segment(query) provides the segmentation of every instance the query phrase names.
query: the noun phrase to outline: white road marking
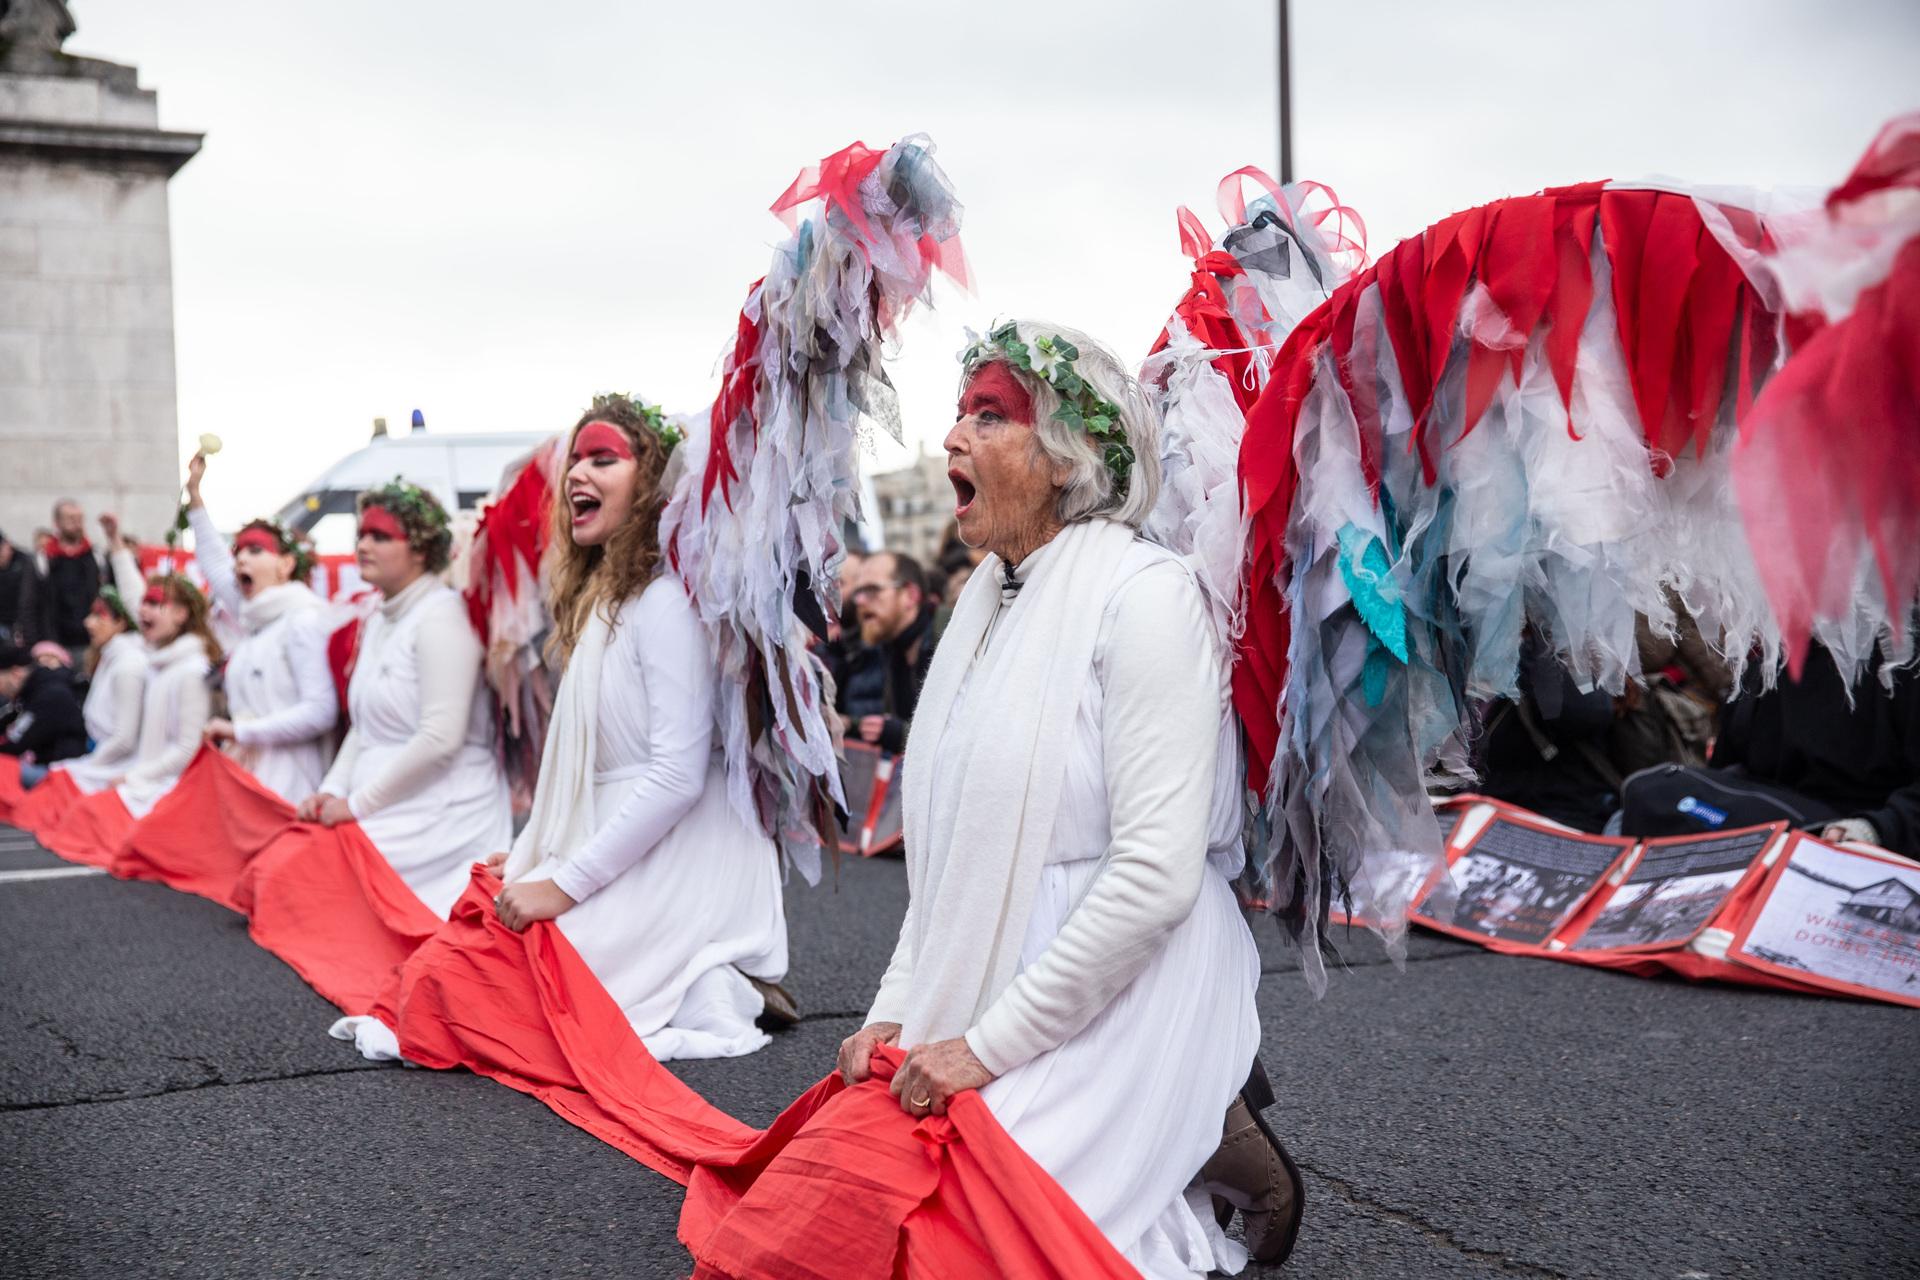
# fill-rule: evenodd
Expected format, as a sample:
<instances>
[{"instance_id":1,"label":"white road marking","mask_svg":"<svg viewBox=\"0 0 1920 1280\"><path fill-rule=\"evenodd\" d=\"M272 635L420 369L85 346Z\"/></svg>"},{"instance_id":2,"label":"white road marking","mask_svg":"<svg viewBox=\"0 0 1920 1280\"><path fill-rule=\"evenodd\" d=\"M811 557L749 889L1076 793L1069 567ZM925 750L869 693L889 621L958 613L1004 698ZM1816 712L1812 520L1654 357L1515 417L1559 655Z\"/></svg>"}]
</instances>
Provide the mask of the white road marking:
<instances>
[{"instance_id":1,"label":"white road marking","mask_svg":"<svg viewBox=\"0 0 1920 1280\"><path fill-rule=\"evenodd\" d=\"M0 884L17 882L104 875L107 871L103 868L84 866L64 866L51 868L16 870L0 872Z\"/></svg>"}]
</instances>

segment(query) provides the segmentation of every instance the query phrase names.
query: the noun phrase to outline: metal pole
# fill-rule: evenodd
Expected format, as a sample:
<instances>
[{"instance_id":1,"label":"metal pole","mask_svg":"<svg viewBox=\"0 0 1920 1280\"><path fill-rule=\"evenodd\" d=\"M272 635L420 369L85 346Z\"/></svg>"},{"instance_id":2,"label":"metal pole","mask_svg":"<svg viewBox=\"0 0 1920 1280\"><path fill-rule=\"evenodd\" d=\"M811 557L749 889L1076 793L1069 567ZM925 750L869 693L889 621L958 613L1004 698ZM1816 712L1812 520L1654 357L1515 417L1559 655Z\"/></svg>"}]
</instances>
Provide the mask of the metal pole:
<instances>
[{"instance_id":1,"label":"metal pole","mask_svg":"<svg viewBox=\"0 0 1920 1280\"><path fill-rule=\"evenodd\" d=\"M1290 60L1290 27L1289 0L1278 0L1278 91L1280 167L1279 178L1283 184L1293 182L1293 163Z\"/></svg>"}]
</instances>

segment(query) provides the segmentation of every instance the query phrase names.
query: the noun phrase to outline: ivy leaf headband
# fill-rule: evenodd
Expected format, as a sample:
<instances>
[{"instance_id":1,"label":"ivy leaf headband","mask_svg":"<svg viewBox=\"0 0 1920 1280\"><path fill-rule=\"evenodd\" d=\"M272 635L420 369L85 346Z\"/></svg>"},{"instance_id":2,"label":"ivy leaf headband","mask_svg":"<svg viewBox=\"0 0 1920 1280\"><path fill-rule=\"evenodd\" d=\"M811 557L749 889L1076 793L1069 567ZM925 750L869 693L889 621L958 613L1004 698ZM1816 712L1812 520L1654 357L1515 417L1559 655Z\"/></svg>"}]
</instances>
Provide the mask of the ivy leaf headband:
<instances>
[{"instance_id":1,"label":"ivy leaf headband","mask_svg":"<svg viewBox=\"0 0 1920 1280\"><path fill-rule=\"evenodd\" d=\"M974 343L963 353L963 364L970 366L997 358L1049 385L1061 402L1052 419L1090 436L1100 449L1103 461L1113 478L1116 495L1125 497L1136 455L1127 441L1119 407L1101 397L1074 367L1080 353L1076 346L1057 335L1036 335L1030 343L1020 340L1015 322L1007 322Z\"/></svg>"},{"instance_id":2,"label":"ivy leaf headband","mask_svg":"<svg viewBox=\"0 0 1920 1280\"><path fill-rule=\"evenodd\" d=\"M591 407L591 412L602 412L610 408L623 409L639 417L661 445L664 452L670 455L674 448L685 440L685 432L668 420L663 410L629 394L607 393L594 396Z\"/></svg>"}]
</instances>

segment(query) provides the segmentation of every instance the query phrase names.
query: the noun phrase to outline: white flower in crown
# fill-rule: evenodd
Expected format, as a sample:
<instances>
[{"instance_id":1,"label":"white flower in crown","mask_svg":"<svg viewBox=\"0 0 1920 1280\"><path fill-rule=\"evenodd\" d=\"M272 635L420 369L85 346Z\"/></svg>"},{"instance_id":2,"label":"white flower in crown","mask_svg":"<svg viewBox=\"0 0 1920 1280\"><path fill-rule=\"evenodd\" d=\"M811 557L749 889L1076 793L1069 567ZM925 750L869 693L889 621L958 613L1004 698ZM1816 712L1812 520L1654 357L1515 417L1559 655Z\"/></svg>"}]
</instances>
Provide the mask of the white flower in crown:
<instances>
[{"instance_id":1,"label":"white flower in crown","mask_svg":"<svg viewBox=\"0 0 1920 1280\"><path fill-rule=\"evenodd\" d=\"M1028 346L1030 366L1034 374L1044 380L1051 381L1053 371L1065 361L1065 356L1054 348L1054 339L1046 337L1038 337Z\"/></svg>"}]
</instances>

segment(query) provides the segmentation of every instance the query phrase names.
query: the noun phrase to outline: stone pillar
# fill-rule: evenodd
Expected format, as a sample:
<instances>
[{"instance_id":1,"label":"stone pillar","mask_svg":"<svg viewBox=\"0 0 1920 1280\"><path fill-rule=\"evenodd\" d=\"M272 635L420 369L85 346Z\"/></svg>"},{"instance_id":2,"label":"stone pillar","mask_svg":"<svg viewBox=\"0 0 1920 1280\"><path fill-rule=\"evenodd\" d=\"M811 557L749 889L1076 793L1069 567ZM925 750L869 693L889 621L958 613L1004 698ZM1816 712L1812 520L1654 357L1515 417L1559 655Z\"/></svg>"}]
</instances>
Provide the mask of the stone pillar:
<instances>
[{"instance_id":1,"label":"stone pillar","mask_svg":"<svg viewBox=\"0 0 1920 1280\"><path fill-rule=\"evenodd\" d=\"M155 93L139 88L135 68L65 54L58 45L73 28L63 5L46 0L0 0L0 531L23 547L36 527L49 526L52 502L67 495L83 502L97 544L97 514L115 510L130 534L157 541L173 518L181 466L177 425L167 181L199 150L202 135L159 130Z\"/></svg>"}]
</instances>

